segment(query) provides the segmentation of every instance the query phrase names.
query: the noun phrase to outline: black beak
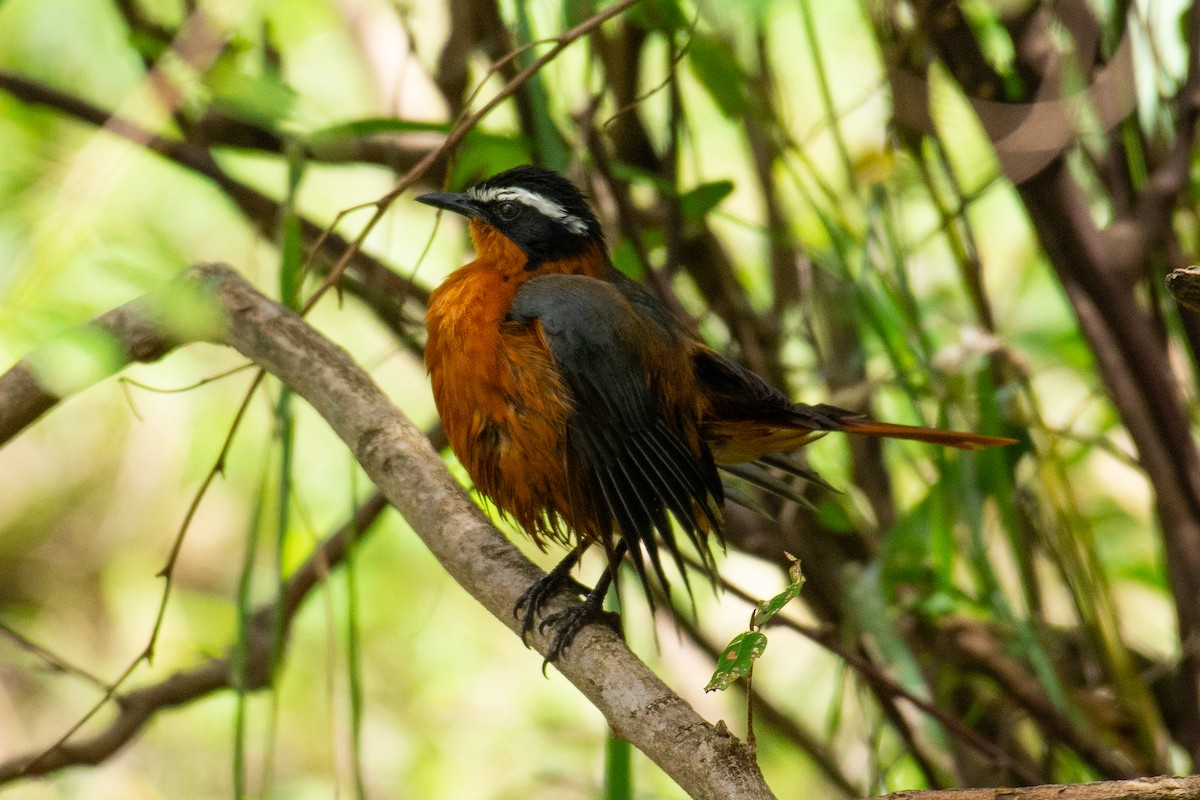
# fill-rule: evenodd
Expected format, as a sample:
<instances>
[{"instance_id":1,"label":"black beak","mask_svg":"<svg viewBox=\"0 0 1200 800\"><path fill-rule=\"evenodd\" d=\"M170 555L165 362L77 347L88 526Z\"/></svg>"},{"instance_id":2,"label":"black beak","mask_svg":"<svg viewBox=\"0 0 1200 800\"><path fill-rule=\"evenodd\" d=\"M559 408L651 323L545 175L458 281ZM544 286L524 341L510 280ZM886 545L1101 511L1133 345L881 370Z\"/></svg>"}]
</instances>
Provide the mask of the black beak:
<instances>
[{"instance_id":1,"label":"black beak","mask_svg":"<svg viewBox=\"0 0 1200 800\"><path fill-rule=\"evenodd\" d=\"M415 198L418 202L464 215L469 218L479 217L481 212L479 205L465 194L459 193L428 193Z\"/></svg>"}]
</instances>

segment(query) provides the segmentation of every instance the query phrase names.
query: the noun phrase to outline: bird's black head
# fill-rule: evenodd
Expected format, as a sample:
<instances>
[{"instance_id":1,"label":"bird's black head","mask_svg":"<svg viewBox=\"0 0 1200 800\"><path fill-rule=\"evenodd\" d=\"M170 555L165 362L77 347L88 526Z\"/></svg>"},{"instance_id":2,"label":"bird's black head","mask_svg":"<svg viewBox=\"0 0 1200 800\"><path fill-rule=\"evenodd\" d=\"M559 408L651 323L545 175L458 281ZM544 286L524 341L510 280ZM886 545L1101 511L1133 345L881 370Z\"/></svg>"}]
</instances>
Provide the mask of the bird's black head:
<instances>
[{"instance_id":1,"label":"bird's black head","mask_svg":"<svg viewBox=\"0 0 1200 800\"><path fill-rule=\"evenodd\" d=\"M461 193L438 193L422 195L416 199L420 202L475 218L493 227L519 247L528 256L528 267L577 255L589 247L599 245L603 251L603 235L596 217L580 190L568 180L549 170L529 165L513 168L484 180Z\"/></svg>"}]
</instances>

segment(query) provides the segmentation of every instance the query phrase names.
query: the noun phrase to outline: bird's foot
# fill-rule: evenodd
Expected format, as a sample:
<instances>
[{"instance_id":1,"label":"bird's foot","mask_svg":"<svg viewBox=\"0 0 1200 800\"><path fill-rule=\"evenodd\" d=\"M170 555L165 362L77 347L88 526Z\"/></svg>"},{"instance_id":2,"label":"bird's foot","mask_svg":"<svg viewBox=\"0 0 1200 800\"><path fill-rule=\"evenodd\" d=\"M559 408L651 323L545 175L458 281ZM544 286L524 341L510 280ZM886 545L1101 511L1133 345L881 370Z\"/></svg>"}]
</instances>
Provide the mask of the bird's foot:
<instances>
[{"instance_id":1,"label":"bird's foot","mask_svg":"<svg viewBox=\"0 0 1200 800\"><path fill-rule=\"evenodd\" d=\"M545 633L549 628L554 630L553 638L545 655L543 673L547 665L557 660L570 645L580 630L590 624L598 622L610 627L620 635L621 631L620 618L618 614L603 610L604 593L592 591L583 602L542 618L538 626L539 633Z\"/></svg>"},{"instance_id":2,"label":"bird's foot","mask_svg":"<svg viewBox=\"0 0 1200 800\"><path fill-rule=\"evenodd\" d=\"M603 610L604 599L612 583L615 567L627 550L628 545L622 540L610 552L610 568L601 577L594 588L589 589L572 578L570 573L577 563L586 545L580 545L552 570L523 593L514 606L514 616L521 619L520 633L523 642L528 646L527 636L533 629L535 616L540 616L543 607L553 596L565 590L584 601L544 617L537 625L539 634L554 628L554 633L543 664L543 674L547 665L560 657L583 627L594 622L603 622L621 634L620 619L617 614Z\"/></svg>"},{"instance_id":3,"label":"bird's foot","mask_svg":"<svg viewBox=\"0 0 1200 800\"><path fill-rule=\"evenodd\" d=\"M518 599L514 608L514 616L521 619L520 635L523 643L528 646L527 635L533 630L535 617L540 616L543 605L559 592L568 591L574 598L581 598L589 594L590 589L572 578L569 573L573 563L563 570L564 564L560 564L545 576L532 584Z\"/></svg>"}]
</instances>

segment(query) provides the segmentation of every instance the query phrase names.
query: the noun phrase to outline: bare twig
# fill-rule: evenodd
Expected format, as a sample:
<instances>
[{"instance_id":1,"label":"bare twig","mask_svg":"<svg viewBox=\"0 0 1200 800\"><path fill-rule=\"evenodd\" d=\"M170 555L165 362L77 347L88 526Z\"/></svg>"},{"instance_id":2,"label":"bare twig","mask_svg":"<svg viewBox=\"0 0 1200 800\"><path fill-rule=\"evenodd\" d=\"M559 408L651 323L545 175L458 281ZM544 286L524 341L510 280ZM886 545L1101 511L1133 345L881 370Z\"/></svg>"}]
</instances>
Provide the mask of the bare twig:
<instances>
[{"instance_id":1,"label":"bare twig","mask_svg":"<svg viewBox=\"0 0 1200 800\"><path fill-rule=\"evenodd\" d=\"M109 371L89 373L88 378L94 382L110 375L132 362L153 362L161 358L187 337L186 332L171 329L168 292L160 292L139 298L109 311L82 327L82 332L96 331L106 335L119 347L125 358L104 362ZM54 406L65 394L85 388L76 375L70 387L51 388L43 370L50 367L49 361L60 340L51 340L21 360L0 377L0 446L6 442ZM174 291L188 283L177 284Z\"/></svg>"},{"instance_id":2,"label":"bare twig","mask_svg":"<svg viewBox=\"0 0 1200 800\"><path fill-rule=\"evenodd\" d=\"M1200 776L1182 777L1168 777L1164 776L1138 779L1066 785L1045 785L1017 788L960 789L932 791L901 791L882 796L879 800L1193 800L1200 797Z\"/></svg>"},{"instance_id":3,"label":"bare twig","mask_svg":"<svg viewBox=\"0 0 1200 800\"><path fill-rule=\"evenodd\" d=\"M250 690L263 688L269 684L270 666L277 650L276 631L286 638L296 612L310 591L322 582L329 569L341 564L354 541L367 531L387 506L386 500L377 492L362 504L353 519L332 535L289 577L279 600L259 607L252 616L242 670L236 667L233 653L207 660L199 666L177 673L162 681L116 696L118 715L101 731L81 741L60 743L35 753L17 756L0 763L0 784L57 771L69 766L100 763L124 746L158 713L190 703L216 691L236 688L245 675Z\"/></svg>"},{"instance_id":4,"label":"bare twig","mask_svg":"<svg viewBox=\"0 0 1200 800\"><path fill-rule=\"evenodd\" d=\"M366 373L342 350L322 337L297 315L262 296L228 267L207 264L193 269L190 280L202 280L228 321L222 330L204 329L209 340L228 344L276 376L317 410L340 436L387 499L397 507L448 572L515 634L520 626L511 612L519 595L543 574L494 528L462 492L424 436L385 398ZM654 760L694 798L772 798L744 744L705 721L629 651L613 630L603 626L588 626L555 666L600 709L617 735L627 739ZM188 674L162 686L154 701L169 706L227 685L228 664L216 663L195 674ZM140 726L155 709L147 709L141 696L135 696L123 725L132 720ZM538 632L529 641L544 653L549 640ZM65 745L54 752L71 754L82 764L88 758ZM567 598L550 603L547 613L566 607Z\"/></svg>"},{"instance_id":5,"label":"bare twig","mask_svg":"<svg viewBox=\"0 0 1200 800\"><path fill-rule=\"evenodd\" d=\"M50 669L64 674L71 675L93 686L103 690L106 686L105 682L88 670L72 663L58 654L30 639L4 622L0 622L0 634L14 642L17 646L38 658Z\"/></svg>"},{"instance_id":6,"label":"bare twig","mask_svg":"<svg viewBox=\"0 0 1200 800\"><path fill-rule=\"evenodd\" d=\"M278 202L234 179L219 166L208 150L188 142L157 135L134 123L115 115L80 98L51 88L9 71L0 70L0 89L28 103L46 106L75 119L100 127L211 180L232 200L265 238L274 238L282 208ZM321 255L327 262L343 257L356 281L348 285L386 322L414 324L397 310L407 299L424 306L428 291L403 279L379 260L357 248L351 251L349 242L341 236L306 218L300 217L301 234L306 244L311 246L319 242ZM436 163L438 150L421 160L422 170L412 178L417 179Z\"/></svg>"}]
</instances>

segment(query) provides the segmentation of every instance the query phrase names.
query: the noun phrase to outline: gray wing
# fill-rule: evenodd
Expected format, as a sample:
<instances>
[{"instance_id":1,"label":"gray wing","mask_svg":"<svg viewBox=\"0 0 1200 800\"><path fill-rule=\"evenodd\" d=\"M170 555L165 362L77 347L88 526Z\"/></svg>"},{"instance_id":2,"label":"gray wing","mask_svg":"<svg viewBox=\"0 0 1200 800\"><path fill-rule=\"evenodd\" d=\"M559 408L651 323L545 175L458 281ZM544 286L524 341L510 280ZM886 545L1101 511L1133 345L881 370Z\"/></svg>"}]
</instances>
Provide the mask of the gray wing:
<instances>
[{"instance_id":1,"label":"gray wing","mask_svg":"<svg viewBox=\"0 0 1200 800\"><path fill-rule=\"evenodd\" d=\"M701 440L698 453L689 448L684 431L665 411L662 397L655 393L654 364L663 358L683 358L671 328L641 311L614 283L582 276L548 275L531 279L519 289L508 316L513 322L537 323L574 406L567 433L568 465L586 486L604 532L615 524L629 544L633 562L644 584L648 576L641 555L644 548L659 579L666 586L659 550L661 542L686 577L669 515L674 517L707 565L711 565L705 532L719 529L722 486L711 455ZM612 553L611 537L604 545Z\"/></svg>"}]
</instances>

